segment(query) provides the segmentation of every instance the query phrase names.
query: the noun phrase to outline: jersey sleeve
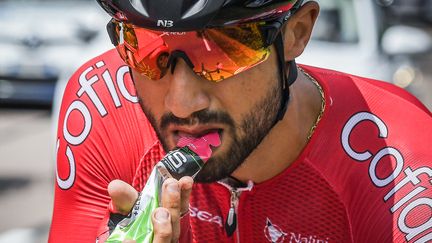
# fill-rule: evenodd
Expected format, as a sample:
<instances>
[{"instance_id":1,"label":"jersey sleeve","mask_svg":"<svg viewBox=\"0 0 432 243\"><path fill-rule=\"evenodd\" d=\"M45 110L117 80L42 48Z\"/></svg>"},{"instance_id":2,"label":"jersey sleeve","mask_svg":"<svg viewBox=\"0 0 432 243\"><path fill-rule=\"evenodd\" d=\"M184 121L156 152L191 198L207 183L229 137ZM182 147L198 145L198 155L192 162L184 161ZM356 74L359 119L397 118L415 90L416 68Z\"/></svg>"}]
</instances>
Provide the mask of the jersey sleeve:
<instances>
[{"instance_id":1,"label":"jersey sleeve","mask_svg":"<svg viewBox=\"0 0 432 243\"><path fill-rule=\"evenodd\" d=\"M399 97L399 98L404 100L408 103L410 103L422 111L431 115L431 113L425 105L419 101L417 97L410 93L408 91L393 84L386 82L363 78L364 82L366 82L370 83L379 87L383 90L389 94L391 94L395 97Z\"/></svg>"},{"instance_id":2,"label":"jersey sleeve","mask_svg":"<svg viewBox=\"0 0 432 243\"><path fill-rule=\"evenodd\" d=\"M72 76L66 87L60 111L56 149L56 179L53 215L49 238L49 242L95 242L97 231L101 221L105 215L110 200L107 191L107 184L114 179L120 179L132 185L138 164L143 154L155 141L154 131L141 111L129 73L129 68L120 61L115 51L111 50L87 63Z\"/></svg>"},{"instance_id":3,"label":"jersey sleeve","mask_svg":"<svg viewBox=\"0 0 432 243\"><path fill-rule=\"evenodd\" d=\"M358 177L357 184L358 188L353 188L354 192L349 203L353 228L354 239L358 242L414 242L419 243L432 241L432 199L431 182L432 172L432 153L430 147L430 140L432 136L432 117L430 111L412 95L406 91L392 84L365 79L356 81L367 105L367 109L359 110L346 119L341 135L341 142L345 154L353 160L356 168L364 177Z\"/></svg>"},{"instance_id":4,"label":"jersey sleeve","mask_svg":"<svg viewBox=\"0 0 432 243\"><path fill-rule=\"evenodd\" d=\"M431 189L432 165L430 143L432 136L432 115L420 102L407 92L390 84L335 72L308 68L318 80L329 80L323 84L326 95L326 111L315 132L313 140L316 141L313 154L313 161L325 161L325 163L315 162L314 166L325 177L344 205L349 224L352 242L432 242L432 193Z\"/></svg>"}]
</instances>

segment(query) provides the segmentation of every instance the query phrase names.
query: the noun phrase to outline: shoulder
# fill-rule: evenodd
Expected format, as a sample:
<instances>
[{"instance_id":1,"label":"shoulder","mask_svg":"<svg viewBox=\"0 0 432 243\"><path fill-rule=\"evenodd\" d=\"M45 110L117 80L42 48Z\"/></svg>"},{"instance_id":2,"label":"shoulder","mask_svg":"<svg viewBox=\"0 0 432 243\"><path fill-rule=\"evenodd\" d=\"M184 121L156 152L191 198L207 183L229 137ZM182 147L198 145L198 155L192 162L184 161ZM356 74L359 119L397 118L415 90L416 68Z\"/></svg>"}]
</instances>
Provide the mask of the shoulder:
<instances>
[{"instance_id":1,"label":"shoulder","mask_svg":"<svg viewBox=\"0 0 432 243\"><path fill-rule=\"evenodd\" d=\"M346 211L349 216L354 240L360 242L369 242L368 235L381 242L385 242L403 239L407 241L420 238L422 234L431 229L430 225L419 223L415 225L417 230L411 228L413 220L421 215L429 215L428 211L432 205L429 180L432 175L432 154L429 146L432 135L431 114L420 102L407 92L390 84L374 80L333 71L305 66L304 69L322 85L325 92L326 102L325 113L311 141L310 151L310 161L332 186L346 206Z\"/></svg>"},{"instance_id":2,"label":"shoulder","mask_svg":"<svg viewBox=\"0 0 432 243\"><path fill-rule=\"evenodd\" d=\"M343 164L340 168L355 168L356 162L371 161L375 162L381 156L386 157L390 153L399 158L404 158L404 165L419 165L426 164L430 167L432 163L430 159L431 151L427 145L432 133L432 115L417 99L407 92L388 83L329 70L304 66L305 70L318 81L324 91L326 104L324 114L316 129L313 139L315 156L333 156L337 155L341 158L349 159L353 162ZM329 167L323 165L322 169L334 173ZM328 152L330 146L334 151ZM332 161L338 164L338 159Z\"/></svg>"},{"instance_id":3,"label":"shoulder","mask_svg":"<svg viewBox=\"0 0 432 243\"><path fill-rule=\"evenodd\" d=\"M117 55L116 50L111 50L87 62L73 74L66 86L59 113L56 152L56 176L55 201L50 240L61 239L68 242L76 242L94 239L96 231L105 212L110 199L107 192L108 183L115 179L120 179L132 185L136 174L143 175L142 169L137 171L144 156L156 143L157 139L151 126L141 109L138 100L128 68ZM79 230L80 234L69 234Z\"/></svg>"},{"instance_id":4,"label":"shoulder","mask_svg":"<svg viewBox=\"0 0 432 243\"><path fill-rule=\"evenodd\" d=\"M66 167L64 174L70 173L70 160L80 167L75 171L78 177L78 172L82 173L83 179L85 174L98 172L104 180L104 183L108 183L110 178L121 178L126 181L131 181L134 174L134 170L145 150L157 141L155 134L150 124L140 108L128 67L122 61L115 50L111 50L87 62L74 73L67 84L64 93L59 113L57 139L58 147L57 163L60 171Z\"/></svg>"},{"instance_id":5,"label":"shoulder","mask_svg":"<svg viewBox=\"0 0 432 243\"><path fill-rule=\"evenodd\" d=\"M105 81L106 82L105 78L112 79L113 76L117 78L116 75L119 71L121 69L124 74L128 73L127 67L120 58L117 53L115 49L112 49L90 60L85 63L73 73L68 82L65 89L64 96L76 96L74 95L82 96L84 89L81 88L87 83L90 83L91 85L100 83ZM96 85L95 89L101 89L100 85ZM109 78L107 75L107 70L111 76Z\"/></svg>"},{"instance_id":6,"label":"shoulder","mask_svg":"<svg viewBox=\"0 0 432 243\"><path fill-rule=\"evenodd\" d=\"M384 105L396 101L399 106L398 109L403 109L406 107L410 107L414 109L418 109L430 115L430 111L415 97L405 90L390 83L369 78L362 77L337 71L314 67L305 65L301 65L302 68L312 76L316 78L319 83L324 86L333 98L349 98L351 102L360 101L369 102L373 100L377 100L379 97L380 102L375 102L375 105Z\"/></svg>"},{"instance_id":7,"label":"shoulder","mask_svg":"<svg viewBox=\"0 0 432 243\"><path fill-rule=\"evenodd\" d=\"M59 115L59 133L70 138L68 142L75 145L79 145L85 140L84 137L76 136L71 135L75 126L75 133L91 135L91 129L98 129L102 127L107 127L114 123L119 123L115 130L124 129L134 129L142 128L141 126L148 123L138 103L138 97L135 91L129 68L119 57L115 49L103 53L103 54L94 58L83 65L72 75L67 84L64 92ZM133 119L144 120L147 122L136 122L133 127L128 127L126 122L132 122ZM151 127L144 126L145 130L151 131L148 135L152 138ZM73 124L69 120L77 120Z\"/></svg>"}]
</instances>

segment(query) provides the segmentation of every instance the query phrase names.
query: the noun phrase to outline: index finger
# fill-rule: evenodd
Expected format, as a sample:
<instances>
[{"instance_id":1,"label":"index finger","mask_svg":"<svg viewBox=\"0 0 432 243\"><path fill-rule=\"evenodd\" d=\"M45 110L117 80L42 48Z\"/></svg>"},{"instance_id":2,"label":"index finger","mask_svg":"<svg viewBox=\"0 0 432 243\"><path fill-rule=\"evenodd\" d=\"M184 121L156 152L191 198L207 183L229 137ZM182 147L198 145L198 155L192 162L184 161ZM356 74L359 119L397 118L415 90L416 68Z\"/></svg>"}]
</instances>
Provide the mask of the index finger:
<instances>
[{"instance_id":1,"label":"index finger","mask_svg":"<svg viewBox=\"0 0 432 243\"><path fill-rule=\"evenodd\" d=\"M193 179L190 177L183 177L178 181L173 178L170 178L165 181L162 188L162 198L161 202L163 207L169 211L171 217L172 229L172 240L177 241L180 236L180 217L189 211L189 199L193 184Z\"/></svg>"},{"instance_id":2,"label":"index finger","mask_svg":"<svg viewBox=\"0 0 432 243\"><path fill-rule=\"evenodd\" d=\"M189 202L191 193L193 186L193 178L188 176L184 176L186 177L182 177L179 181L179 185L181 190L181 199L180 212L180 216L182 216L189 212Z\"/></svg>"}]
</instances>

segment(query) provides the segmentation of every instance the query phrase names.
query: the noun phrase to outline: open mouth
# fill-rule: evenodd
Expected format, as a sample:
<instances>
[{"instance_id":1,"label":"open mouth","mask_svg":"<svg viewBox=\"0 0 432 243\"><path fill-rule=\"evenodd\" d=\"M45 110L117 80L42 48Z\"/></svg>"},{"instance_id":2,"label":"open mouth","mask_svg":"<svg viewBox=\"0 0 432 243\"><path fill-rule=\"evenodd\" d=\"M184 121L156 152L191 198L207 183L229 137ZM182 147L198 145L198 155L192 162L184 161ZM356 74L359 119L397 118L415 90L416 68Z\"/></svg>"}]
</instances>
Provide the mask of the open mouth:
<instances>
[{"instance_id":1,"label":"open mouth","mask_svg":"<svg viewBox=\"0 0 432 243\"><path fill-rule=\"evenodd\" d=\"M174 130L173 133L173 141L176 146L179 147L183 146L189 142L193 142L192 141L211 133L217 133L218 135L221 139L222 141L223 133L223 129L218 128L204 129L193 129L179 128L181 129Z\"/></svg>"}]
</instances>

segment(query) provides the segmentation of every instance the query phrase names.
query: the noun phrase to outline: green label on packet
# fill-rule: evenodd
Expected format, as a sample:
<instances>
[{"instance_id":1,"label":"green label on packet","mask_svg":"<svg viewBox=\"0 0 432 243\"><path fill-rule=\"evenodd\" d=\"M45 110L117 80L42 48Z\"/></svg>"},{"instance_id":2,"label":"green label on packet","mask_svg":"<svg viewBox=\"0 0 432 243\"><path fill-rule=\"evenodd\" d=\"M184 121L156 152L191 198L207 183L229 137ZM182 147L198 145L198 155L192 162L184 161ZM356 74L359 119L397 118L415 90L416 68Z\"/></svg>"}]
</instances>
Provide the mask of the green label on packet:
<instances>
[{"instance_id":1,"label":"green label on packet","mask_svg":"<svg viewBox=\"0 0 432 243\"><path fill-rule=\"evenodd\" d=\"M158 202L159 194L158 189L160 182L154 171L150 176L150 177L145 186L146 190L143 191L134 208L129 216L126 220L127 224L120 222L109 237L106 242L109 243L120 243L127 239L135 240L138 243L151 243L153 240L153 227L151 217L152 213L159 205L159 200Z\"/></svg>"}]
</instances>

